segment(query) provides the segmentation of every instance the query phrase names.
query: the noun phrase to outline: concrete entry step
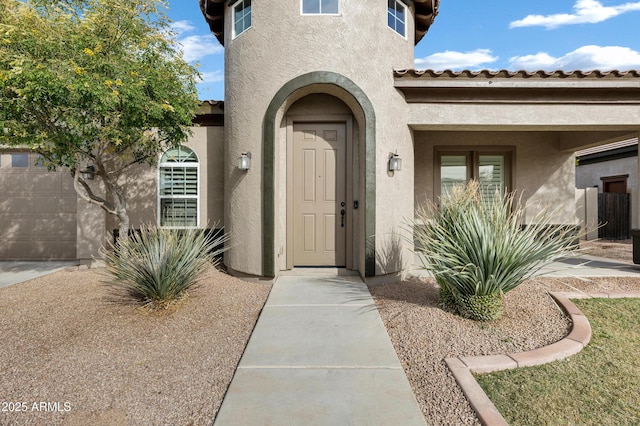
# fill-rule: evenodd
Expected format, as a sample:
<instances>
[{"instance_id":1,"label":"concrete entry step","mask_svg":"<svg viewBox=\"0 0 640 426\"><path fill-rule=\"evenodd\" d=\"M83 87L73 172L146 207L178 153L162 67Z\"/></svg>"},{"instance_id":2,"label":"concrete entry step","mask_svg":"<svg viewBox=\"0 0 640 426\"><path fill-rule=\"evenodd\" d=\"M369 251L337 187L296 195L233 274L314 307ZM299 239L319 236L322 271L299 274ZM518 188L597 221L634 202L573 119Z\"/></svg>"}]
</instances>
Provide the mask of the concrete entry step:
<instances>
[{"instance_id":1,"label":"concrete entry step","mask_svg":"<svg viewBox=\"0 0 640 426\"><path fill-rule=\"evenodd\" d=\"M290 270L280 271L280 275L284 277L289 276L307 277L322 276L327 276L331 277L340 276L359 276L358 271L350 270L345 268L331 267L295 267Z\"/></svg>"},{"instance_id":2,"label":"concrete entry step","mask_svg":"<svg viewBox=\"0 0 640 426\"><path fill-rule=\"evenodd\" d=\"M388 425L424 425L425 421L372 298L365 284L357 277L314 277L285 276L277 280L255 328L215 422L216 425L356 425L365 424Z\"/></svg>"}]
</instances>

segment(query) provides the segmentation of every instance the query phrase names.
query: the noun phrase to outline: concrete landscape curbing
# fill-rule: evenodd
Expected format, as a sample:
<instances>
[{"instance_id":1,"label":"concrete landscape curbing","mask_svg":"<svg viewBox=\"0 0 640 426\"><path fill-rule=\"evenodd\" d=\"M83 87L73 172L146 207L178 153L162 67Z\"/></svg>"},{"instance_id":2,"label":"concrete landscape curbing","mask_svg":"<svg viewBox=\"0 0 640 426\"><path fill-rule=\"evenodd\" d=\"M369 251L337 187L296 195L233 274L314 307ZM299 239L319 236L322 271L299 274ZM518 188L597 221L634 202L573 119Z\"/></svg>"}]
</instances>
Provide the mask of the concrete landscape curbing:
<instances>
[{"instance_id":1,"label":"concrete landscape curbing","mask_svg":"<svg viewBox=\"0 0 640 426\"><path fill-rule=\"evenodd\" d=\"M600 298L640 298L640 292L624 291L620 292L577 293L565 292L554 292L550 293L557 303L569 316L572 322L572 328L569 334L563 339L550 345L531 351L498 355L446 358L445 362L475 412L481 424L490 426L509 425L505 420L472 375L472 373L486 373L529 366L539 365L566 358L579 352L589 343L592 331L588 320L575 304L569 299Z\"/></svg>"}]
</instances>

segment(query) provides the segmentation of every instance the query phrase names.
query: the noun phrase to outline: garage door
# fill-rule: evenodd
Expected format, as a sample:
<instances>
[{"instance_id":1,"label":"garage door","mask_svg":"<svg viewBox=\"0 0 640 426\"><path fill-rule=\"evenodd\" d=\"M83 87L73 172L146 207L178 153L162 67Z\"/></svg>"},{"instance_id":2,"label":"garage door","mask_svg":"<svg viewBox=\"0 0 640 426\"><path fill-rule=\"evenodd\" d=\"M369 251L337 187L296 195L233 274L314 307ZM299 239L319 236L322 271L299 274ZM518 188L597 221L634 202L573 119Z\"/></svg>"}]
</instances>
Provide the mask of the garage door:
<instances>
[{"instance_id":1,"label":"garage door","mask_svg":"<svg viewBox=\"0 0 640 426\"><path fill-rule=\"evenodd\" d=\"M0 151L0 260L47 260L76 259L76 208L77 200L72 180L68 172L50 172L45 168L36 164L38 158L36 154L17 151Z\"/></svg>"}]
</instances>

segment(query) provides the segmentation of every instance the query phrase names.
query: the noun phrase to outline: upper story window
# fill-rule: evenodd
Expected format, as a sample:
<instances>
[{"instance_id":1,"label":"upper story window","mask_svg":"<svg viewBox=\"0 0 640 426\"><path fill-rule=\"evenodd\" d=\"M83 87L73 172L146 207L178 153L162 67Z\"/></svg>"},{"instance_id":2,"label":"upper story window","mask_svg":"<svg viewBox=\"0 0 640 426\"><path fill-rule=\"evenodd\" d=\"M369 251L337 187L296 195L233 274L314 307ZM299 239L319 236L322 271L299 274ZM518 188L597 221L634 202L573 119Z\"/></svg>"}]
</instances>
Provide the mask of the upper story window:
<instances>
[{"instance_id":1,"label":"upper story window","mask_svg":"<svg viewBox=\"0 0 640 426\"><path fill-rule=\"evenodd\" d=\"M239 0L233 8L233 37L236 37L251 27L251 0Z\"/></svg>"},{"instance_id":2,"label":"upper story window","mask_svg":"<svg viewBox=\"0 0 640 426\"><path fill-rule=\"evenodd\" d=\"M199 222L199 166L198 159L194 151L184 146L180 146L167 150L160 159L159 172L159 221L161 227L197 227Z\"/></svg>"},{"instance_id":3,"label":"upper story window","mask_svg":"<svg viewBox=\"0 0 640 426\"><path fill-rule=\"evenodd\" d=\"M395 0L388 0L388 26L402 36L406 38L406 7L401 1Z\"/></svg>"},{"instance_id":4,"label":"upper story window","mask_svg":"<svg viewBox=\"0 0 640 426\"><path fill-rule=\"evenodd\" d=\"M339 14L339 0L302 0L302 14Z\"/></svg>"}]
</instances>

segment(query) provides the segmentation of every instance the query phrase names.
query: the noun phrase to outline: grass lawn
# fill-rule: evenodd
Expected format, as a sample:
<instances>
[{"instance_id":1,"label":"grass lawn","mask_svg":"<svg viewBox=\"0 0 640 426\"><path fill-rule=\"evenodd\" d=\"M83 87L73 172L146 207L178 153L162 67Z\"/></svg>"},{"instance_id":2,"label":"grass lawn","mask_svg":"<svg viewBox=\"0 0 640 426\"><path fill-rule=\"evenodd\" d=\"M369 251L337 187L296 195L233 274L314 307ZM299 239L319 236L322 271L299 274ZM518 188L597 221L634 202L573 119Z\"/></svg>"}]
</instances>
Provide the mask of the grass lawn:
<instances>
[{"instance_id":1,"label":"grass lawn","mask_svg":"<svg viewBox=\"0 0 640 426\"><path fill-rule=\"evenodd\" d=\"M640 425L640 299L587 299L574 301L590 321L593 332L590 344L579 353L567 359L542 366L512 370L475 376L478 382L510 425Z\"/></svg>"}]
</instances>

